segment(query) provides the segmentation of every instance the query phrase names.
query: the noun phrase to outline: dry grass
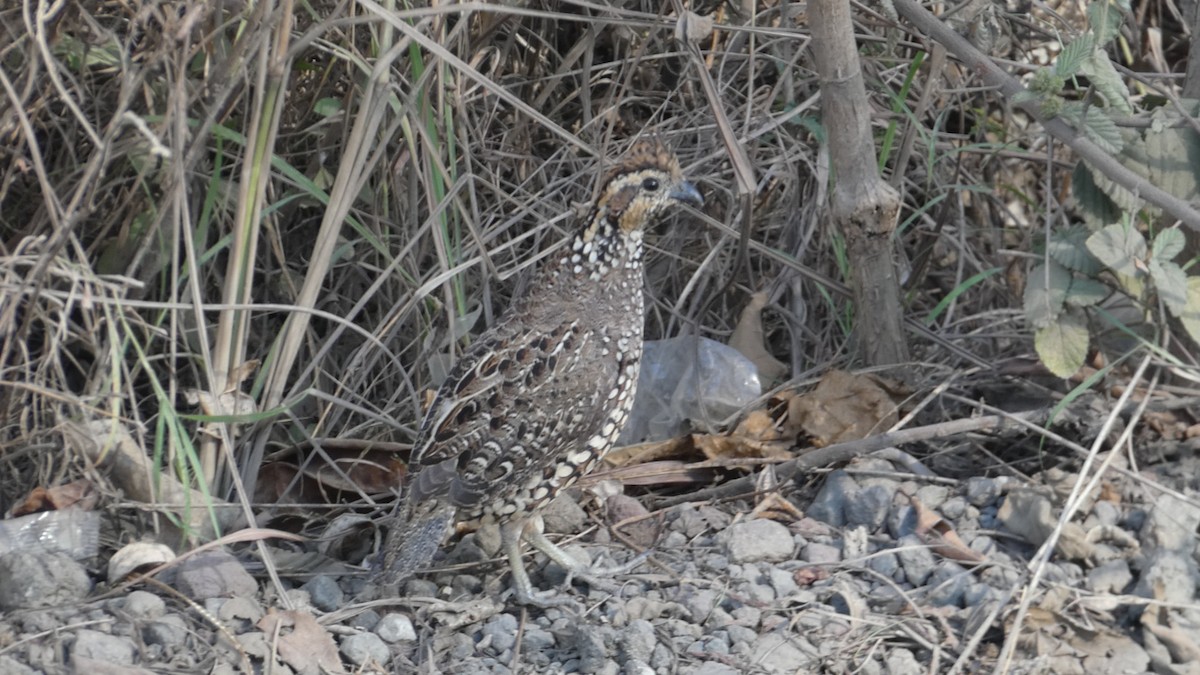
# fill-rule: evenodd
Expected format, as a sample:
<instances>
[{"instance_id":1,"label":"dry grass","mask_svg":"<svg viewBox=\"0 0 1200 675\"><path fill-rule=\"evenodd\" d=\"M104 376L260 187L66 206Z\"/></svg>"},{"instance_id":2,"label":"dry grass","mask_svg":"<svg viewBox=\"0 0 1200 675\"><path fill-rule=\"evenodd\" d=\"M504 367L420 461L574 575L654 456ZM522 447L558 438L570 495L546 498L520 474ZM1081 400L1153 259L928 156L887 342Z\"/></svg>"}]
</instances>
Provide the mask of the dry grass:
<instances>
[{"instance_id":1,"label":"dry grass","mask_svg":"<svg viewBox=\"0 0 1200 675\"><path fill-rule=\"evenodd\" d=\"M720 30L698 42L723 107L716 110L696 79L696 63L674 38L676 19L671 3L527 3L517 7L480 4L388 11L376 3L256 4L244 16L237 5L135 1L54 5L45 16L33 2L0 14L0 221L0 464L14 479L0 483L0 507L32 486L71 472L56 427L63 418L119 419L162 464L223 494L250 501L260 464L298 443L320 438L410 440L422 392L469 333L498 316L538 258L571 228L577 204L588 201L600 168L640 134L656 133L673 145L709 200L705 217L676 219L650 237L648 338L692 332L727 337L750 291L769 290L768 346L800 376L843 362L853 313L840 280L846 277L840 241L821 216L829 178L819 147L817 93L805 28L777 2L760 3L753 18L719 9ZM859 13L880 142L889 137L888 174L905 195L909 316L923 320L956 288L1028 254L1045 213L1061 207L1044 188L1061 184L1067 170L1047 163L1041 143L951 64L941 66L931 98L923 71L909 87L917 47L885 18ZM949 368L1031 352L1003 274L992 274L937 310L922 348L925 358ZM720 126L726 118L757 174L748 230ZM224 409L202 409L186 402L189 390L210 392ZM1020 60L1042 35L1029 31L1008 52Z\"/></svg>"}]
</instances>

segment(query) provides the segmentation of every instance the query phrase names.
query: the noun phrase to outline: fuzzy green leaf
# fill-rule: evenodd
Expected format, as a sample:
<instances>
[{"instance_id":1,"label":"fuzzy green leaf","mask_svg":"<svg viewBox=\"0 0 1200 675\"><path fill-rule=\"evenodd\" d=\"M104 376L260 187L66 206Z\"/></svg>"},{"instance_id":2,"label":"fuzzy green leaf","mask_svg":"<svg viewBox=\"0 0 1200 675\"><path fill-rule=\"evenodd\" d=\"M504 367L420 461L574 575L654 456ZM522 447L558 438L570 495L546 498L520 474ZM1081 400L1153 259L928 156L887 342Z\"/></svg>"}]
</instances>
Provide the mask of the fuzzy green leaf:
<instances>
[{"instance_id":1,"label":"fuzzy green leaf","mask_svg":"<svg viewBox=\"0 0 1200 675\"><path fill-rule=\"evenodd\" d=\"M1188 282L1187 275L1180 266L1172 262L1165 262L1153 258L1149 263L1149 272L1160 297L1172 313L1178 316L1186 310L1188 302Z\"/></svg>"},{"instance_id":2,"label":"fuzzy green leaf","mask_svg":"<svg viewBox=\"0 0 1200 675\"><path fill-rule=\"evenodd\" d=\"M1090 33L1085 33L1075 40L1065 45L1056 60L1054 68L1057 75L1064 78L1069 78L1078 74L1081 66L1095 49L1095 37Z\"/></svg>"},{"instance_id":3,"label":"fuzzy green leaf","mask_svg":"<svg viewBox=\"0 0 1200 675\"><path fill-rule=\"evenodd\" d=\"M1065 299L1072 280L1071 273L1065 268L1052 260L1047 263L1036 265L1027 277L1024 298L1024 307L1027 318L1035 328L1042 328L1052 323L1062 311Z\"/></svg>"},{"instance_id":4,"label":"fuzzy green leaf","mask_svg":"<svg viewBox=\"0 0 1200 675\"><path fill-rule=\"evenodd\" d=\"M1082 162L1078 162L1073 170L1071 179L1072 187L1072 193L1080 207L1086 222L1095 229L1118 222L1121 217L1121 210L1113 200L1098 186L1091 170Z\"/></svg>"},{"instance_id":5,"label":"fuzzy green leaf","mask_svg":"<svg viewBox=\"0 0 1200 675\"><path fill-rule=\"evenodd\" d=\"M1073 280L1065 299L1066 305L1074 307L1086 307L1095 305L1102 301L1112 293L1112 289L1103 283L1092 279L1080 278Z\"/></svg>"},{"instance_id":6,"label":"fuzzy green leaf","mask_svg":"<svg viewBox=\"0 0 1200 675\"><path fill-rule=\"evenodd\" d=\"M1187 281L1187 303L1182 312L1176 313L1185 329L1195 342L1200 343L1200 277L1190 277Z\"/></svg>"},{"instance_id":7,"label":"fuzzy green leaf","mask_svg":"<svg viewBox=\"0 0 1200 675\"><path fill-rule=\"evenodd\" d=\"M1169 228L1159 232L1152 242L1151 257L1156 260L1163 262L1170 262L1182 252L1186 242L1186 238L1182 231L1177 228Z\"/></svg>"},{"instance_id":8,"label":"fuzzy green leaf","mask_svg":"<svg viewBox=\"0 0 1200 675\"><path fill-rule=\"evenodd\" d=\"M1089 336L1085 318L1078 309L1060 314L1057 321L1038 330L1035 334L1035 348L1044 365L1056 376L1066 378L1076 373L1083 364L1086 358Z\"/></svg>"},{"instance_id":9,"label":"fuzzy green leaf","mask_svg":"<svg viewBox=\"0 0 1200 675\"><path fill-rule=\"evenodd\" d=\"M1047 244L1047 254L1054 260L1070 270L1089 275L1095 275L1101 271L1102 265L1089 251L1087 247L1087 239L1093 233L1088 227L1082 224L1076 224L1068 227L1059 229L1053 232Z\"/></svg>"},{"instance_id":10,"label":"fuzzy green leaf","mask_svg":"<svg viewBox=\"0 0 1200 675\"><path fill-rule=\"evenodd\" d=\"M1102 229L1089 237L1087 241L1088 248L1103 264L1120 274L1135 277L1140 274L1138 263L1146 258L1147 247L1144 237L1132 226L1120 224L1113 224Z\"/></svg>"}]
</instances>

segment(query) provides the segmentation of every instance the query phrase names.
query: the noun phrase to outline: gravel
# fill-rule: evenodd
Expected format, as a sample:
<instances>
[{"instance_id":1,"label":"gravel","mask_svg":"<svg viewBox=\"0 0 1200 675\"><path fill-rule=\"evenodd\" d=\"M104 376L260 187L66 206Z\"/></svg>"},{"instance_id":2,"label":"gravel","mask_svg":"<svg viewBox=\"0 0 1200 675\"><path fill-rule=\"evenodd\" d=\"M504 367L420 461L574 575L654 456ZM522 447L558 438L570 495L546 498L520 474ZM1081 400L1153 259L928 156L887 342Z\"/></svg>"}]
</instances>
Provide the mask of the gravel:
<instances>
[{"instance_id":1,"label":"gravel","mask_svg":"<svg viewBox=\"0 0 1200 675\"><path fill-rule=\"evenodd\" d=\"M988 669L1005 632L980 626L989 616L1008 617L1026 581L1025 566L1040 544L984 527L1013 483L990 479L931 485L882 478L877 462L870 475L834 472L818 491L825 509L791 522L749 517L750 503L687 504L655 514L655 561L621 578L621 598L581 584L566 590L579 604L577 608L522 608L492 598L508 585L504 563L486 558L408 581L408 599L384 599L362 607L352 594L364 585L358 578L327 573L293 582L284 576L287 610L271 582L252 576L240 559L228 553L202 554L181 565L172 583L189 593L225 628L148 585L114 597L85 598L92 582L82 564L43 553L23 552L0 557L0 568L24 574L22 579L0 574L0 596L15 606L0 617L0 636L9 646L0 657L0 673L64 672L70 662L94 672L241 672L241 654L228 645L223 630L234 635L256 669L284 673L318 672L322 658L359 672L684 674L852 672L884 674L930 672L934 662L924 644L940 635L942 668L975 633L985 640L969 667ZM1185 669L1175 658L1200 639L1182 608L1165 607L1134 622L1104 613L1106 599L1128 593L1156 599L1194 597L1200 577L1190 554L1199 545L1191 524L1200 521L1200 511L1147 491L1139 503L1136 483L1127 483L1124 501L1097 500L1078 514L1087 561L1056 555L1041 571L1048 590L1039 595L1039 616L1057 617L1052 623L1028 622L1013 668L1051 672L1144 672L1154 661ZM978 566L950 555L954 546L918 530L911 494L962 539L962 555L981 554L987 564ZM598 532L567 547L579 559L621 563L635 553ZM531 552L526 559L536 587L548 590L563 572ZM1176 489L1184 493L1200 464L1182 472ZM556 508L572 519L580 503L567 499ZM73 604L41 607L43 597L74 598ZM485 555L473 538L458 547L472 556ZM628 499L613 514L638 513ZM1072 597L1090 598L1087 612Z\"/></svg>"}]
</instances>

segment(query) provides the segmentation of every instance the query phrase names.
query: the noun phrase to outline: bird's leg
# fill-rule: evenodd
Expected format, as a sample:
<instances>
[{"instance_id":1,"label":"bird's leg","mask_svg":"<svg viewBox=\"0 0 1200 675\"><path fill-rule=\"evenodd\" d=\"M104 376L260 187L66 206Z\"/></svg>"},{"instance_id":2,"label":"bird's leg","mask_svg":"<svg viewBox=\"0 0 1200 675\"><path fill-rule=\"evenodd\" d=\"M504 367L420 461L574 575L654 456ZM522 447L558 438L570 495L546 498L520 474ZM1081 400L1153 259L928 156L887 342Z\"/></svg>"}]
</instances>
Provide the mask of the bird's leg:
<instances>
[{"instance_id":1,"label":"bird's leg","mask_svg":"<svg viewBox=\"0 0 1200 675\"><path fill-rule=\"evenodd\" d=\"M500 528L502 547L511 568L513 589L518 603L540 607L555 607L574 603L573 599L558 595L555 591L535 592L524 564L520 548L522 534L529 522L525 519L519 519L502 524Z\"/></svg>"},{"instance_id":2,"label":"bird's leg","mask_svg":"<svg viewBox=\"0 0 1200 675\"><path fill-rule=\"evenodd\" d=\"M543 531L544 527L540 516L532 516L524 530L524 538L534 547L566 570L566 578L563 585L569 587L573 578L579 578L595 588L615 594L619 592L619 587L603 578L630 572L649 558L650 551L645 552L624 564L612 567L598 567L585 565L547 538Z\"/></svg>"}]
</instances>

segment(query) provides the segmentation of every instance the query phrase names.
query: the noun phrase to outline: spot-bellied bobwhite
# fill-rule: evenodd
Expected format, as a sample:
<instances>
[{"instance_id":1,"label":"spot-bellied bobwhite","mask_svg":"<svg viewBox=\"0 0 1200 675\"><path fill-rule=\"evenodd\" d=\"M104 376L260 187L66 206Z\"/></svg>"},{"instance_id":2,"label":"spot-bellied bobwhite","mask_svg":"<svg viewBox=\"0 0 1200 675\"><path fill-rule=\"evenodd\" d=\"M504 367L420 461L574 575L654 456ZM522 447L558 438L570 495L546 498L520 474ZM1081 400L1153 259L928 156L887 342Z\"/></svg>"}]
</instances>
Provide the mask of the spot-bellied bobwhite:
<instances>
[{"instance_id":1,"label":"spot-bellied bobwhite","mask_svg":"<svg viewBox=\"0 0 1200 675\"><path fill-rule=\"evenodd\" d=\"M519 551L522 538L580 577L590 578L577 562L544 536L536 510L595 466L614 443L633 404L643 342L643 229L654 216L681 202L700 208L704 201L695 186L683 178L676 156L656 140L638 142L606 177L584 223L565 248L541 270L526 293L464 353L440 387L421 424L411 457L409 486L386 543L376 577L386 585L396 584L430 562L454 521L478 519L499 524L503 550L510 563L517 600L527 604L558 604L534 592Z\"/></svg>"}]
</instances>

